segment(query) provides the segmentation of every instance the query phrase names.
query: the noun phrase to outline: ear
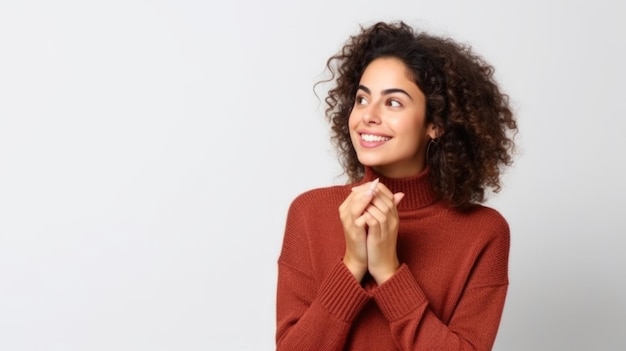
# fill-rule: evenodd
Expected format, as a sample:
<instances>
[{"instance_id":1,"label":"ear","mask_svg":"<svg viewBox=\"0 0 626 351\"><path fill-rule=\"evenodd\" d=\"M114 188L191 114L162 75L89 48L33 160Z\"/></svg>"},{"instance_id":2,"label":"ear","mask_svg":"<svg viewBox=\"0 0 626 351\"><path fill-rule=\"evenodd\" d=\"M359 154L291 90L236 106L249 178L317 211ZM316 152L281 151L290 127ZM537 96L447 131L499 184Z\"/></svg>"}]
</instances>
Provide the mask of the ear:
<instances>
[{"instance_id":1,"label":"ear","mask_svg":"<svg viewBox=\"0 0 626 351\"><path fill-rule=\"evenodd\" d=\"M443 135L443 132L440 127L439 129L434 123L429 123L427 127L427 132L428 136L432 139L436 139Z\"/></svg>"}]
</instances>

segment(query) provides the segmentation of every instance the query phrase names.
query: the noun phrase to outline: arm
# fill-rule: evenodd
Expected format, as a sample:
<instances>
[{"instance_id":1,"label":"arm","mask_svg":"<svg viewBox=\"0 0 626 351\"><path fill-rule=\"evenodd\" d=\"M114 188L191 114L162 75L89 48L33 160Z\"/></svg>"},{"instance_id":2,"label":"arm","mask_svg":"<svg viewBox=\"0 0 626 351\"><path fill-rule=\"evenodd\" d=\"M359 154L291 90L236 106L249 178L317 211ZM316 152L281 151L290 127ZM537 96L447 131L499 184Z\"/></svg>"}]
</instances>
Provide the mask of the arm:
<instances>
[{"instance_id":1,"label":"arm","mask_svg":"<svg viewBox=\"0 0 626 351\"><path fill-rule=\"evenodd\" d=\"M406 265L402 265L395 275L374 290L372 295L389 323L392 335L399 350L491 350L496 336L505 300L508 283L507 271L508 267L509 235L508 227L505 222L495 237L486 244L474 265L466 287L449 322L444 323L430 310L427 298Z\"/></svg>"},{"instance_id":2,"label":"arm","mask_svg":"<svg viewBox=\"0 0 626 351\"><path fill-rule=\"evenodd\" d=\"M316 281L313 277L313 269L310 258L307 234L306 210L301 208L301 202L295 201L289 211L282 249L278 263L277 308L277 323L276 338L277 350L342 350L352 323L370 297L360 285L339 258L330 268L321 281Z\"/></svg>"}]
</instances>

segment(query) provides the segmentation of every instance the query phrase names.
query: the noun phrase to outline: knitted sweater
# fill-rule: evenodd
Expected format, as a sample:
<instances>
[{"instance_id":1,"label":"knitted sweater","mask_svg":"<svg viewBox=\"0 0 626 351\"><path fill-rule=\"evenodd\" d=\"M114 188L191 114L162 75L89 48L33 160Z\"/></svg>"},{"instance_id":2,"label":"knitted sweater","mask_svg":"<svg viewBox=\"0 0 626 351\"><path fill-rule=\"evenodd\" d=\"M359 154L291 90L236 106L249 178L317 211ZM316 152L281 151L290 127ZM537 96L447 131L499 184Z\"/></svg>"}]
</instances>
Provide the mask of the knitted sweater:
<instances>
[{"instance_id":1,"label":"knitted sweater","mask_svg":"<svg viewBox=\"0 0 626 351\"><path fill-rule=\"evenodd\" d=\"M497 211L477 204L469 212L458 212L438 201L428 181L428 169L413 177L402 179L386 179L367 167L364 178L358 184L378 178L393 192L404 192L405 196L398 205L400 221L397 244L397 253L401 266L394 276L379 286L369 274L358 283L342 261L345 250L344 234L337 209L356 184L310 190L298 196L289 208L281 253L278 260L276 350L360 350L446 350L490 350L493 345L503 310L508 284L509 226Z\"/></svg>"}]
</instances>

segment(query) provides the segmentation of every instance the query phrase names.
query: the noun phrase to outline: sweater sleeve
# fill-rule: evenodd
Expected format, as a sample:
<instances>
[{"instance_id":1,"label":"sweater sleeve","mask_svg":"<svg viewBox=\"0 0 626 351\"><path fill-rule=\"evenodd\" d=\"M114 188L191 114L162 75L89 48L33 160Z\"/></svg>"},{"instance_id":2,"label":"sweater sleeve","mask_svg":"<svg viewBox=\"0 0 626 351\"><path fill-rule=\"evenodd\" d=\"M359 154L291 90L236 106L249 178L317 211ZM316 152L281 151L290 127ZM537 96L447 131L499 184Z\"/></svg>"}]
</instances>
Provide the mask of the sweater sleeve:
<instances>
[{"instance_id":1,"label":"sweater sleeve","mask_svg":"<svg viewBox=\"0 0 626 351\"><path fill-rule=\"evenodd\" d=\"M474 264L468 282L449 322L445 323L430 309L428 299L406 265L402 265L393 277L373 291L372 296L388 321L397 348L404 351L413 350L490 350L493 346L503 310L508 284L509 229L506 222L497 235L485 245Z\"/></svg>"},{"instance_id":2,"label":"sweater sleeve","mask_svg":"<svg viewBox=\"0 0 626 351\"><path fill-rule=\"evenodd\" d=\"M278 263L278 272L276 313L277 321L276 340L277 350L313 350L317 351L342 350L351 326L358 313L370 298L367 293L355 279L339 258L335 264L331 266L319 282L314 279L308 244L306 218L300 202L294 201L289 210L282 248Z\"/></svg>"}]
</instances>

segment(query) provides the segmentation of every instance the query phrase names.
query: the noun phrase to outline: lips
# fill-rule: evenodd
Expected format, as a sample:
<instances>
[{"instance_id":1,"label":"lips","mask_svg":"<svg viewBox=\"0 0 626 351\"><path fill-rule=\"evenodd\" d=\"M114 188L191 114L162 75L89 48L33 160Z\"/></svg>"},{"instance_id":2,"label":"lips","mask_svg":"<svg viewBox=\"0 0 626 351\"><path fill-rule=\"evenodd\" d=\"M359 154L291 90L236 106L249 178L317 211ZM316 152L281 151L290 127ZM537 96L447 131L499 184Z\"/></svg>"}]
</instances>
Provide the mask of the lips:
<instances>
[{"instance_id":1,"label":"lips","mask_svg":"<svg viewBox=\"0 0 626 351\"><path fill-rule=\"evenodd\" d=\"M359 145L364 149L374 149L386 144L390 140L393 138L383 135L363 132L359 132Z\"/></svg>"}]
</instances>

